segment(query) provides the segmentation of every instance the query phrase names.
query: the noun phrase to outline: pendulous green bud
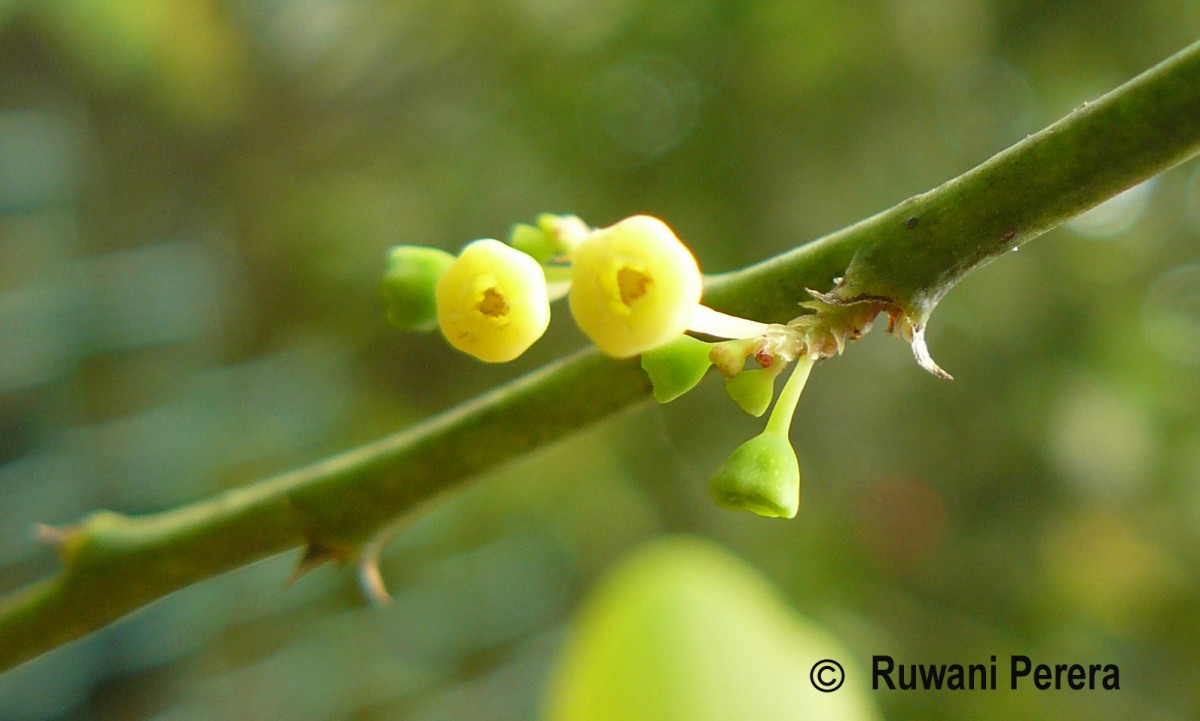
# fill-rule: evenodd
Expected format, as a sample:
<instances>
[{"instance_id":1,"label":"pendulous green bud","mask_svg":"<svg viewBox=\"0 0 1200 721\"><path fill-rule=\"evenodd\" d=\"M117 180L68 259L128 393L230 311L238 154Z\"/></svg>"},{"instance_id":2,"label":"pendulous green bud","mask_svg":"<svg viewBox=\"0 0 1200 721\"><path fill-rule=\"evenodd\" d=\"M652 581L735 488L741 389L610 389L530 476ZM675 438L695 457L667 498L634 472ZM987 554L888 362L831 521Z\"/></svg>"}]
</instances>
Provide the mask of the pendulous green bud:
<instances>
[{"instance_id":1,"label":"pendulous green bud","mask_svg":"<svg viewBox=\"0 0 1200 721\"><path fill-rule=\"evenodd\" d=\"M660 403L667 403L681 396L696 386L704 376L711 364L709 356L711 344L687 335L681 335L666 344L645 352L641 355L641 364L651 382L655 399Z\"/></svg>"},{"instance_id":2,"label":"pendulous green bud","mask_svg":"<svg viewBox=\"0 0 1200 721\"><path fill-rule=\"evenodd\" d=\"M799 463L794 450L786 434L769 429L740 445L714 475L710 483L710 491L720 505L733 510L747 510L762 516L786 518L794 518L799 510L801 478Z\"/></svg>"},{"instance_id":3,"label":"pendulous green bud","mask_svg":"<svg viewBox=\"0 0 1200 721\"><path fill-rule=\"evenodd\" d=\"M387 256L387 267L381 283L381 289L386 308L386 316L391 324L403 330L429 331L437 327L436 289L438 281L447 268L454 262L455 256L441 249L411 245L397 245L390 249Z\"/></svg>"}]
</instances>

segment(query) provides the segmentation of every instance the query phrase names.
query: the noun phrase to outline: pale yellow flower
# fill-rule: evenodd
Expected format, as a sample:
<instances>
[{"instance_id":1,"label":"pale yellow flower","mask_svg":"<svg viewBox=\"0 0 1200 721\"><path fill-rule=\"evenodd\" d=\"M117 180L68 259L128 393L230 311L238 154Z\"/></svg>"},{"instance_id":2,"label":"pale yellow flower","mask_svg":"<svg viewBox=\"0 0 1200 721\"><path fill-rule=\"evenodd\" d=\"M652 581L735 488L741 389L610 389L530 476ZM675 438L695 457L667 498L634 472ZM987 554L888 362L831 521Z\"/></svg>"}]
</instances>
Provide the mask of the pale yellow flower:
<instances>
[{"instance_id":1,"label":"pale yellow flower","mask_svg":"<svg viewBox=\"0 0 1200 721\"><path fill-rule=\"evenodd\" d=\"M615 357L629 357L662 345L684 332L699 306L702 288L700 271L693 255L664 222L651 216L640 215L631 217L592 233L582 240L574 253L569 304L577 324L600 349Z\"/></svg>"},{"instance_id":2,"label":"pale yellow flower","mask_svg":"<svg viewBox=\"0 0 1200 721\"><path fill-rule=\"evenodd\" d=\"M456 348L486 362L506 362L518 357L544 333L549 323L550 311L545 277L542 267L528 255L494 239L483 239L469 243L439 279L436 291L438 323L445 338Z\"/></svg>"}]
</instances>

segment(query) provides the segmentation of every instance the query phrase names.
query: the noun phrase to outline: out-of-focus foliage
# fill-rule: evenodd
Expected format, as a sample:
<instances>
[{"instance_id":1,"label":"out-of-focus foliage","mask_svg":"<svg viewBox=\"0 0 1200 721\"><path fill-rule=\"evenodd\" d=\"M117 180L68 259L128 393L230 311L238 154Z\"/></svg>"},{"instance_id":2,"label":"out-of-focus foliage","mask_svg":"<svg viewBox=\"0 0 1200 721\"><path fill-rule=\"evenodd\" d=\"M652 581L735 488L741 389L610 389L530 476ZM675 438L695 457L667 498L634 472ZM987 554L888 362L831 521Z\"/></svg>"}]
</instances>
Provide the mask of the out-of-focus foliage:
<instances>
[{"instance_id":1,"label":"out-of-focus foliage","mask_svg":"<svg viewBox=\"0 0 1200 721\"><path fill-rule=\"evenodd\" d=\"M0 592L52 572L55 559L32 540L33 522L66 523L95 508L144 513L195 499L369 440L458 402L584 343L557 305L548 336L514 364L486 367L448 348L439 337L391 331L376 296L386 248L400 242L456 249L546 211L573 212L600 226L642 211L666 218L709 272L737 267L838 228L953 176L1200 36L1200 7L1191 1L785 0L408 0L0 0ZM1200 662L1200 172L1193 163L1145 185L971 277L944 300L929 331L934 354L958 379L946 384L918 371L904 345L874 334L814 371L792 432L805 470L804 504L796 521L772 521L717 509L706 492L707 477L761 422L744 417L713 378L672 405L631 414L500 471L423 516L394 541L382 569L398 601L384 610L366 608L348 572L324 568L284 589L293 557L274 559L178 593L112 628L0 677L0 719L525 719L536 715L569 618L612 561L646 538L681 529L717 540L765 572L802 614L838 634L861 666L876 652L914 663L984 662L991 655L1121 664L1121 692L878 693L886 718L1196 718L1200 710L1193 674Z\"/></svg>"},{"instance_id":2,"label":"out-of-focus foliage","mask_svg":"<svg viewBox=\"0 0 1200 721\"><path fill-rule=\"evenodd\" d=\"M838 692L826 693L798 680L807 678L814 663L829 659L848 659L848 650L826 633L796 617L753 570L715 546L681 536L648 544L612 569L610 577L594 591L594 599L582 610L549 693L548 718L552 721L739 721L821 719L828 721L872 721L878 718L865 673L853 666ZM831 667L822 683L835 684L838 678Z\"/></svg>"}]
</instances>

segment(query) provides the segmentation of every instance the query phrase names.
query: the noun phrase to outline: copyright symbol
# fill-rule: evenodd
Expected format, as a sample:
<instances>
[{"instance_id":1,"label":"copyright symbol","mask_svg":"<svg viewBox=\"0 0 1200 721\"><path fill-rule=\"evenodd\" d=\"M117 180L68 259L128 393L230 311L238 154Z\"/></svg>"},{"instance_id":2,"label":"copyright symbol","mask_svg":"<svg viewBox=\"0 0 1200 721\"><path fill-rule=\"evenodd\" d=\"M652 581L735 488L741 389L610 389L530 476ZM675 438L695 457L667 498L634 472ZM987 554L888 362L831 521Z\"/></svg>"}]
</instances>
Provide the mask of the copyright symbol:
<instances>
[{"instance_id":1,"label":"copyright symbol","mask_svg":"<svg viewBox=\"0 0 1200 721\"><path fill-rule=\"evenodd\" d=\"M838 662L832 659L826 659L818 662L812 666L810 673L810 682L816 690L827 693L838 690L844 682L844 669Z\"/></svg>"}]
</instances>

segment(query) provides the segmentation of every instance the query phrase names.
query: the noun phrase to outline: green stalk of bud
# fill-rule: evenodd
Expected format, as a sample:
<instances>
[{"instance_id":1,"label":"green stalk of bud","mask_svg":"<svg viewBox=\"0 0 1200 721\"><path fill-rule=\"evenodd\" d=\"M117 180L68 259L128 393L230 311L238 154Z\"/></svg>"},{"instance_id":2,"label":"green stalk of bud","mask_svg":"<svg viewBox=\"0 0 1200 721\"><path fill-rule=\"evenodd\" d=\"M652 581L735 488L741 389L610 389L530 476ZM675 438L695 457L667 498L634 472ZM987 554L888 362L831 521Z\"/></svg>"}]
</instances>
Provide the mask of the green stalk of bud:
<instances>
[{"instance_id":1,"label":"green stalk of bud","mask_svg":"<svg viewBox=\"0 0 1200 721\"><path fill-rule=\"evenodd\" d=\"M444 272L455 261L455 256L441 249L411 245L397 245L390 249L387 256L387 267L381 283L381 290L386 308L386 316L391 324L403 330L430 331L438 326L437 314L436 291L438 282Z\"/></svg>"},{"instance_id":2,"label":"green stalk of bud","mask_svg":"<svg viewBox=\"0 0 1200 721\"><path fill-rule=\"evenodd\" d=\"M798 511L800 502L801 478L799 463L788 436L795 407L814 363L812 358L805 357L796 360L796 366L784 387L763 432L739 446L714 475L710 483L710 491L719 504L733 510L746 510L766 517L794 518Z\"/></svg>"}]
</instances>

